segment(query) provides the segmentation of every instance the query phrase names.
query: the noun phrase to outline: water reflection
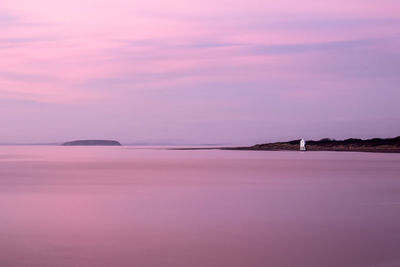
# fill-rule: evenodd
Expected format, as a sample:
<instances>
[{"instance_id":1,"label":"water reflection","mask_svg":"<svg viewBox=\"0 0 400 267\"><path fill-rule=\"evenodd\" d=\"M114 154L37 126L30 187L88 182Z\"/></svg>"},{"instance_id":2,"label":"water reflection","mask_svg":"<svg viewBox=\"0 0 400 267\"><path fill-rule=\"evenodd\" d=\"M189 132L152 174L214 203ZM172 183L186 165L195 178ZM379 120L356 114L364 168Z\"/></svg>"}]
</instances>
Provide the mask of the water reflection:
<instances>
[{"instance_id":1,"label":"water reflection","mask_svg":"<svg viewBox=\"0 0 400 267\"><path fill-rule=\"evenodd\" d=\"M0 154L0 266L245 266L388 266L399 261L400 238L400 154L386 154L322 152L305 153L287 152L205 151L140 150L109 147L2 147Z\"/></svg>"}]
</instances>

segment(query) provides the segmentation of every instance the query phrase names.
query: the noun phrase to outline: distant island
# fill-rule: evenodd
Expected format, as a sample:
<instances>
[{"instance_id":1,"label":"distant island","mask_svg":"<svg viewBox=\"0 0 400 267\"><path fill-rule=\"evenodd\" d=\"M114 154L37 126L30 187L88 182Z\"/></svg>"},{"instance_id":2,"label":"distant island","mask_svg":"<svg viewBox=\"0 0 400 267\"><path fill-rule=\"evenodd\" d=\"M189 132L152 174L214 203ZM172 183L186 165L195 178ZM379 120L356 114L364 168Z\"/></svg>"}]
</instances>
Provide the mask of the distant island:
<instances>
[{"instance_id":1,"label":"distant island","mask_svg":"<svg viewBox=\"0 0 400 267\"><path fill-rule=\"evenodd\" d=\"M365 140L352 138L344 140L337 140L326 138L317 141L311 140L306 141L307 151L344 151L367 152L400 153L400 136L393 138L389 138L383 139L379 138L367 139ZM220 149L229 150L257 150L266 151L289 150L297 151L299 148L300 140L294 140L287 142L276 142L272 143L258 144L253 146L245 147L226 147Z\"/></svg>"},{"instance_id":2,"label":"distant island","mask_svg":"<svg viewBox=\"0 0 400 267\"><path fill-rule=\"evenodd\" d=\"M64 146L121 146L121 145L118 141L110 140L78 140L74 141L68 142L61 144Z\"/></svg>"}]
</instances>

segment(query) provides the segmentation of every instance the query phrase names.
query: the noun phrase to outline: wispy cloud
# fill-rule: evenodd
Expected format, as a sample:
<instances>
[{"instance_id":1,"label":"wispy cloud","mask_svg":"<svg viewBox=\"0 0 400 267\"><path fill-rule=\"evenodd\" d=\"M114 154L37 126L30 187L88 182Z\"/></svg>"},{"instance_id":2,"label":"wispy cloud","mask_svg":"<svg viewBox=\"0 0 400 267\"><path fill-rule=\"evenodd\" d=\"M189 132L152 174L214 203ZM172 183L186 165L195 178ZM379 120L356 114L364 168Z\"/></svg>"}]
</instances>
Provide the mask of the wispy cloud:
<instances>
[{"instance_id":1,"label":"wispy cloud","mask_svg":"<svg viewBox=\"0 0 400 267\"><path fill-rule=\"evenodd\" d=\"M50 41L51 39L47 37L12 37L8 38L0 38L0 48L13 48L20 47L28 45L36 44Z\"/></svg>"},{"instance_id":2,"label":"wispy cloud","mask_svg":"<svg viewBox=\"0 0 400 267\"><path fill-rule=\"evenodd\" d=\"M19 18L16 16L10 14L10 13L3 11L0 8L0 25L1 27L5 27L10 25L14 25L20 22Z\"/></svg>"},{"instance_id":3,"label":"wispy cloud","mask_svg":"<svg viewBox=\"0 0 400 267\"><path fill-rule=\"evenodd\" d=\"M8 11L2 10L0 6L0 26L2 29L15 28L20 28L22 27L29 28L41 26L45 26L47 24L39 22L35 22L31 20L26 17L20 15L16 15L15 13Z\"/></svg>"},{"instance_id":4,"label":"wispy cloud","mask_svg":"<svg viewBox=\"0 0 400 267\"><path fill-rule=\"evenodd\" d=\"M172 40L148 39L137 40L133 39L119 40L113 40L116 42L123 44L125 48L130 47L134 48L137 47L142 47L158 49L187 49L194 48L192 49L211 48L215 48L232 47L239 46L242 44L231 42L226 42L218 40L212 40L204 38L198 38L194 40L180 39L182 40Z\"/></svg>"},{"instance_id":5,"label":"wispy cloud","mask_svg":"<svg viewBox=\"0 0 400 267\"><path fill-rule=\"evenodd\" d=\"M367 46L375 43L379 40L365 39L359 40L343 40L327 42L302 43L286 44L267 44L263 45L251 46L247 49L246 49L249 53L257 55L280 54L302 53L322 51L323 52L328 52L334 50L339 50L358 47Z\"/></svg>"},{"instance_id":6,"label":"wispy cloud","mask_svg":"<svg viewBox=\"0 0 400 267\"><path fill-rule=\"evenodd\" d=\"M26 82L54 82L56 81L61 82L61 80L53 76L52 76L45 74L30 73L20 72L0 72L0 79L3 80L23 81Z\"/></svg>"}]
</instances>

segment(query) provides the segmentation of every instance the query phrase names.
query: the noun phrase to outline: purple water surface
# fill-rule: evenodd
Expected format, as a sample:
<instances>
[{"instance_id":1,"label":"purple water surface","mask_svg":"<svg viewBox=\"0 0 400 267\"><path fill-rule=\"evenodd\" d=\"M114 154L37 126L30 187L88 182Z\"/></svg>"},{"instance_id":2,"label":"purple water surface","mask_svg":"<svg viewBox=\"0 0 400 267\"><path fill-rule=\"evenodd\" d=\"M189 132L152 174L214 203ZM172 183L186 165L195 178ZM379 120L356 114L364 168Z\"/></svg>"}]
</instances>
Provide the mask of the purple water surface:
<instances>
[{"instance_id":1,"label":"purple water surface","mask_svg":"<svg viewBox=\"0 0 400 267\"><path fill-rule=\"evenodd\" d=\"M400 155L344 152L271 152L204 150L184 151L157 149L136 149L132 147L88 147L2 146L0 150L0 267L37 267L180 266L229 266L314 267L346 266L389 267L400 266Z\"/></svg>"}]
</instances>

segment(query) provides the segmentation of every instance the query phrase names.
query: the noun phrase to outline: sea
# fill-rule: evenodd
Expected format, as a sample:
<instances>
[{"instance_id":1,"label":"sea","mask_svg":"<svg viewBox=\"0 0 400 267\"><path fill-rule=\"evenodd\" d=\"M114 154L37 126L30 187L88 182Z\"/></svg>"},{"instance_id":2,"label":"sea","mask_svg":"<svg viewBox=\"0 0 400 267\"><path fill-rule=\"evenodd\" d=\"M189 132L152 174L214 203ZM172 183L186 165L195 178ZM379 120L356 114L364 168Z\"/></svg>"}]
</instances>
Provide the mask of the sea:
<instances>
[{"instance_id":1,"label":"sea","mask_svg":"<svg viewBox=\"0 0 400 267\"><path fill-rule=\"evenodd\" d=\"M15 146L0 146L0 267L7 267L180 267L387 267L400 267L400 154L344 152L257 151L207 150L174 150L164 147L137 147L133 146L111 147Z\"/></svg>"}]
</instances>

